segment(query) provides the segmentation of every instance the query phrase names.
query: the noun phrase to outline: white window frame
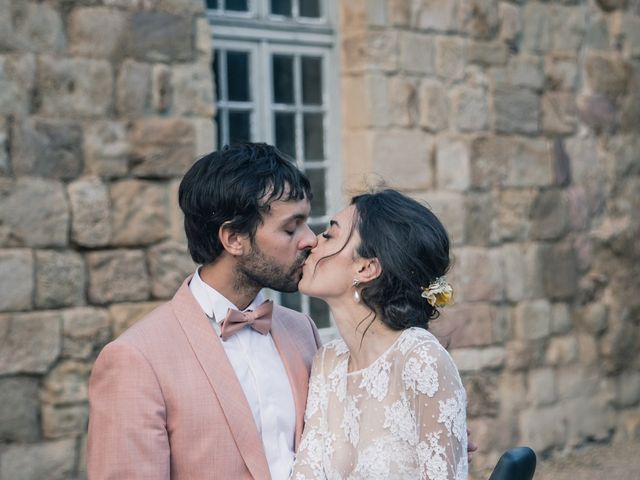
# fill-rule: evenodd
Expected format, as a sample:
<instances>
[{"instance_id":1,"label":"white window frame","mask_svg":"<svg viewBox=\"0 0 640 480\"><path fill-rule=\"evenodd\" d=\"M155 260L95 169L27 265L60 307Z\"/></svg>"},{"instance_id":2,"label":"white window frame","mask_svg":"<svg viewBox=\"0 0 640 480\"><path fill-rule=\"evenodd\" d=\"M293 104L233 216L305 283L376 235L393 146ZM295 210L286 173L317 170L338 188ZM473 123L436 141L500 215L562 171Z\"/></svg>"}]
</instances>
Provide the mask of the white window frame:
<instances>
[{"instance_id":1,"label":"white window frame","mask_svg":"<svg viewBox=\"0 0 640 480\"><path fill-rule=\"evenodd\" d=\"M324 113L324 161L306 162L306 167L325 168L325 179L326 215L310 218L310 226L322 226L327 225L331 215L345 206L342 188L342 167L340 155L340 143L339 53L336 23L336 0L321 0L321 18L315 19L296 17L277 16L268 14L271 0L249 0L249 12L237 12L208 9L207 13L214 49L245 51L250 52L249 58L251 102L255 107L251 115L251 140L275 144L275 127L272 120L271 54L281 54L294 55L296 64L302 54L322 57L323 87L323 104L319 106L302 106L300 101L299 82L295 81L296 107L274 107L280 109L297 112L315 111ZM301 122L296 122L296 157L299 167L304 168L301 136L303 135ZM321 328L321 336L325 341L337 336L334 320L330 318L330 327ZM309 314L309 300L302 295L302 313ZM281 299L279 292L265 291L267 296L277 302ZM220 108L233 107L235 102L220 102ZM299 0L294 0L294 11ZM294 67L297 76L300 69Z\"/></svg>"}]
</instances>

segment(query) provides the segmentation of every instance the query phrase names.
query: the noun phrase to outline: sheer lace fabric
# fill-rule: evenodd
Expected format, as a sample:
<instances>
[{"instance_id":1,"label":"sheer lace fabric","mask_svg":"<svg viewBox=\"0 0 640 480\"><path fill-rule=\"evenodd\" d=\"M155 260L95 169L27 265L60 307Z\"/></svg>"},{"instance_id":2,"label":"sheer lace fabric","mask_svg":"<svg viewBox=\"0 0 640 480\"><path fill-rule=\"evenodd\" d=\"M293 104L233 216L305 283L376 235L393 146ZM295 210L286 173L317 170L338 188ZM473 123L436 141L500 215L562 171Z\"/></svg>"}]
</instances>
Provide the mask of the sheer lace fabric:
<instances>
[{"instance_id":1,"label":"sheer lace fabric","mask_svg":"<svg viewBox=\"0 0 640 480\"><path fill-rule=\"evenodd\" d=\"M326 344L316 355L311 375L305 419L305 429L291 476L292 480L325 479L335 480L378 479L401 479L462 480L467 478L466 395L458 372L450 356L433 335L424 329L412 328L404 331L389 349L366 369L348 373L349 351L341 338Z\"/></svg>"}]
</instances>

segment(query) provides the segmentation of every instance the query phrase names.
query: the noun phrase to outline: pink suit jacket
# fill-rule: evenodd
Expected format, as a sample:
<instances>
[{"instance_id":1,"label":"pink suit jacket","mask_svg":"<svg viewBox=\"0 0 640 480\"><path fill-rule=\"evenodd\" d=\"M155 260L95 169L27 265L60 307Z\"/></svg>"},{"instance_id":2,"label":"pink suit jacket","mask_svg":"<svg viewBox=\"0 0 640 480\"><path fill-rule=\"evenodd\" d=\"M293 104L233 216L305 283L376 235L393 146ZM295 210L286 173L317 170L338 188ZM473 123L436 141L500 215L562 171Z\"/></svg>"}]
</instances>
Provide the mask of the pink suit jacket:
<instances>
[{"instance_id":1,"label":"pink suit jacket","mask_svg":"<svg viewBox=\"0 0 640 480\"><path fill-rule=\"evenodd\" d=\"M220 340L188 287L189 277L182 285L172 300L153 311L104 348L93 366L89 388L90 410L87 452L87 471L90 480L115 479L191 480L202 479L238 480L245 479L270 479L270 473L260 437L246 398L224 351ZM316 328L309 317L280 306L274 306L271 334L285 366L293 393L296 412L295 448L301 436L311 362L320 342Z\"/></svg>"}]
</instances>

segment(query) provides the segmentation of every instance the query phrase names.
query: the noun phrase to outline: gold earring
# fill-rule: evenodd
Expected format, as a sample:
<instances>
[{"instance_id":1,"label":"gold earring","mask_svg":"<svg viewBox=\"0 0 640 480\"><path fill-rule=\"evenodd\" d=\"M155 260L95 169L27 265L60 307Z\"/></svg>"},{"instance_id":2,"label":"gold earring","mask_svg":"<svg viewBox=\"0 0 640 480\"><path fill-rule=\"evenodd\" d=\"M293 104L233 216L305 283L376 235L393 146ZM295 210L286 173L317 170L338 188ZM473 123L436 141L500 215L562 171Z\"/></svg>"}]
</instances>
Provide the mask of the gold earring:
<instances>
[{"instance_id":1,"label":"gold earring","mask_svg":"<svg viewBox=\"0 0 640 480\"><path fill-rule=\"evenodd\" d=\"M358 285L359 287L360 282L358 279L354 278L352 284L353 288L354 286L354 291L353 298L356 303L360 303L361 299L359 291L357 289Z\"/></svg>"}]
</instances>

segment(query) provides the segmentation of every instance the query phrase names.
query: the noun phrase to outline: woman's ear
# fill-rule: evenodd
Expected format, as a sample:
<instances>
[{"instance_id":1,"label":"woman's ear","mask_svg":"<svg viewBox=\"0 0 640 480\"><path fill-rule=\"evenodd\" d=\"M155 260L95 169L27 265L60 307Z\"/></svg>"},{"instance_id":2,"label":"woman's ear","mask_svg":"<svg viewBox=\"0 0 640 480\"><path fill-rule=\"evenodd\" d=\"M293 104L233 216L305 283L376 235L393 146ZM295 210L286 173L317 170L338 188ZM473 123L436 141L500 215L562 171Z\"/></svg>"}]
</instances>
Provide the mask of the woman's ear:
<instances>
[{"instance_id":1,"label":"woman's ear","mask_svg":"<svg viewBox=\"0 0 640 480\"><path fill-rule=\"evenodd\" d=\"M378 259L374 257L366 259L362 258L358 260L358 280L362 283L366 283L376 279L380 276L382 272L382 268Z\"/></svg>"},{"instance_id":2,"label":"woman's ear","mask_svg":"<svg viewBox=\"0 0 640 480\"><path fill-rule=\"evenodd\" d=\"M219 239L225 251L226 251L233 256L240 256L246 253L247 245L249 241L248 235L239 233L231 229L229 220L220 226L218 234Z\"/></svg>"}]
</instances>

